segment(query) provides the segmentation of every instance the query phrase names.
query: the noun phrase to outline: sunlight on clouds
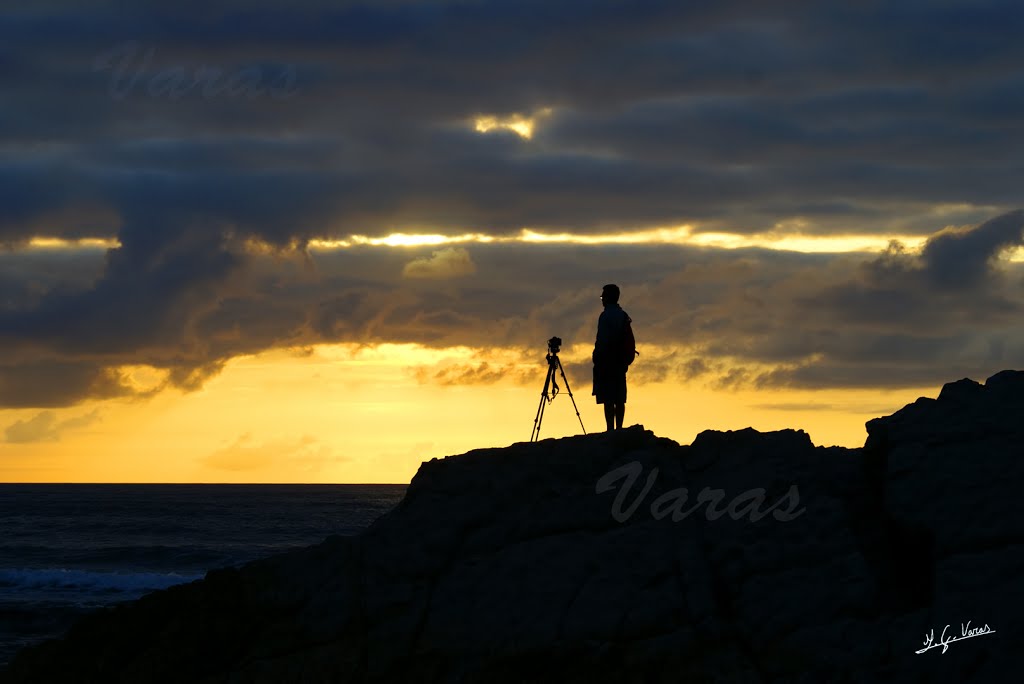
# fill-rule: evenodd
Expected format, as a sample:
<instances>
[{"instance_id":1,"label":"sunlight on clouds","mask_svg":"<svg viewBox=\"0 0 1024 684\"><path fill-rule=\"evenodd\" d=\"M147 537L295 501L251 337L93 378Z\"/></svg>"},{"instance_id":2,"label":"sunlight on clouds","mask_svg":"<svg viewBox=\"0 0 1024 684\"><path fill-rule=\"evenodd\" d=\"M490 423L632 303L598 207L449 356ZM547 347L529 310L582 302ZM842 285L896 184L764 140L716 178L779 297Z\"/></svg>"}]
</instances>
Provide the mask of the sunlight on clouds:
<instances>
[{"instance_id":1,"label":"sunlight on clouds","mask_svg":"<svg viewBox=\"0 0 1024 684\"><path fill-rule=\"evenodd\" d=\"M482 133L488 132L494 129L505 129L513 131L523 138L528 139L532 138L533 126L533 121L522 117L512 117L501 120L493 116L484 116L475 119L475 130Z\"/></svg>"},{"instance_id":2,"label":"sunlight on clouds","mask_svg":"<svg viewBox=\"0 0 1024 684\"><path fill-rule=\"evenodd\" d=\"M245 238L241 241L242 247L245 252L254 255L279 256L292 253L301 248L303 243L297 238L293 238L285 245L272 244L255 237L250 236Z\"/></svg>"},{"instance_id":3,"label":"sunlight on clouds","mask_svg":"<svg viewBox=\"0 0 1024 684\"><path fill-rule=\"evenodd\" d=\"M528 243L550 243L583 244L595 245L600 244L638 244L667 243L684 244L692 229L688 224L671 228L659 228L626 232L585 235L566 233L544 233L528 229L523 229L515 241Z\"/></svg>"},{"instance_id":4,"label":"sunlight on clouds","mask_svg":"<svg viewBox=\"0 0 1024 684\"><path fill-rule=\"evenodd\" d=\"M884 237L873 235L841 235L829 236L767 233L746 235L710 232L693 235L686 242L693 245L723 249L757 248L806 253L831 253L874 252L883 251L891 240L899 240L910 252L919 249L924 243L926 238L915 236Z\"/></svg>"},{"instance_id":5,"label":"sunlight on clouds","mask_svg":"<svg viewBox=\"0 0 1024 684\"><path fill-rule=\"evenodd\" d=\"M970 212L978 212L992 214L1000 213L1000 207L992 205L978 205L967 203L940 203L929 208L928 213L933 216L942 217L959 214L964 214Z\"/></svg>"},{"instance_id":6,"label":"sunlight on clouds","mask_svg":"<svg viewBox=\"0 0 1024 684\"><path fill-rule=\"evenodd\" d=\"M487 133L493 130L510 130L524 139L531 139L538 120L551 114L551 108L545 108L540 110L535 114L529 117L517 114L505 117L499 117L491 115L482 115L474 118L474 130L481 133Z\"/></svg>"},{"instance_id":7,"label":"sunlight on clouds","mask_svg":"<svg viewBox=\"0 0 1024 684\"><path fill-rule=\"evenodd\" d=\"M772 231L750 234L719 231L707 232L696 230L693 224L599 233L546 232L527 227L514 234L498 235L476 232L456 234L397 232L376 238L356 233L342 239L310 239L306 248L311 251L328 251L368 246L375 247L408 248L470 244L514 243L523 244L637 245L656 244L687 246L726 250L751 248L803 253L875 253L884 251L892 239L902 243L909 252L919 251L931 236L861 234L827 235L802 233L810 224L798 218L776 223ZM114 239L89 238L77 240L45 237L35 237L28 244L28 249L116 249L121 245ZM271 245L251 236L242 243L246 252L256 255L280 254L299 249L298 242L285 247ZM1024 246L1005 250L1002 257L1005 261L1024 263ZM941 231L964 230L970 227L949 226Z\"/></svg>"},{"instance_id":8,"label":"sunlight on clouds","mask_svg":"<svg viewBox=\"0 0 1024 684\"><path fill-rule=\"evenodd\" d=\"M765 233L743 234L723 232L695 232L690 224L680 226L608 233L582 234L565 232L553 233L524 228L518 234L499 236L482 233L466 233L458 235L399 233L378 237L354 234L345 239L311 239L308 244L310 251L328 251L363 246L399 248L467 244L518 243L538 244L625 245L660 244L725 249L755 248L804 253L867 253L884 251L890 240L898 240L911 252L921 250L928 236L910 235L883 236L877 235L815 235L774 231ZM115 249L120 246L117 241L95 238L76 240L36 237L28 244L31 249ZM252 238L245 241L245 250L252 254L277 254L283 249ZM1003 258L1012 262L1024 262L1024 247L1006 250Z\"/></svg>"},{"instance_id":9,"label":"sunlight on clouds","mask_svg":"<svg viewBox=\"0 0 1024 684\"><path fill-rule=\"evenodd\" d=\"M28 248L33 249L114 249L120 247L120 243L117 239L109 238L83 238L71 240L62 238L38 236L40 237L34 237L28 241Z\"/></svg>"},{"instance_id":10,"label":"sunlight on clouds","mask_svg":"<svg viewBox=\"0 0 1024 684\"><path fill-rule=\"evenodd\" d=\"M433 251L430 257L415 259L406 264L402 272L404 278L441 280L457 278L470 275L476 272L476 267L467 250L460 247L448 247L443 249Z\"/></svg>"},{"instance_id":11,"label":"sunlight on clouds","mask_svg":"<svg viewBox=\"0 0 1024 684\"><path fill-rule=\"evenodd\" d=\"M170 371L147 365L124 365L116 368L116 372L120 375L120 382L129 387L135 394L145 394L156 390L165 385L170 375Z\"/></svg>"},{"instance_id":12,"label":"sunlight on clouds","mask_svg":"<svg viewBox=\"0 0 1024 684\"><path fill-rule=\"evenodd\" d=\"M721 232L696 232L691 224L677 226L594 234L581 234L565 232L553 233L524 228L517 235L495 236L479 233L468 233L457 235L395 233L381 238L354 235L345 240L311 240L308 246L315 250L343 249L358 245L399 247L434 246L474 243L488 244L499 243L565 244L600 245L606 244L631 245L660 244L726 249L756 248L805 253L842 253L857 252L866 253L883 251L891 240L899 240L910 252L921 248L928 238L914 235L882 236L878 235L815 235L775 231L766 233L744 234ZM1024 261L1024 249L1017 249L1007 255L1013 261Z\"/></svg>"},{"instance_id":13,"label":"sunlight on clouds","mask_svg":"<svg viewBox=\"0 0 1024 684\"><path fill-rule=\"evenodd\" d=\"M503 239L480 233L471 233L454 236L449 236L438 234L421 234L393 233L387 236L374 238L363 235L354 234L345 239L329 240L315 239L308 241L311 249L327 250L360 246L414 247L425 246L436 246L469 242L484 243L503 241Z\"/></svg>"}]
</instances>

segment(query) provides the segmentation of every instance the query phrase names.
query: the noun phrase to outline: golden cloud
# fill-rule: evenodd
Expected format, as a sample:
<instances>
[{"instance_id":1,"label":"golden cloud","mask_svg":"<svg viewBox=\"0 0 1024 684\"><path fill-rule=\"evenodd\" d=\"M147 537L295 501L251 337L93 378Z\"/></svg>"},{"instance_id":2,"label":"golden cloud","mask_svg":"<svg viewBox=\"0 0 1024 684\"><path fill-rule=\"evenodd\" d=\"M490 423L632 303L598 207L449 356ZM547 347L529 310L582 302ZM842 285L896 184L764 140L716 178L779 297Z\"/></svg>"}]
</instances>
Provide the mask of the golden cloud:
<instances>
[{"instance_id":1,"label":"golden cloud","mask_svg":"<svg viewBox=\"0 0 1024 684\"><path fill-rule=\"evenodd\" d=\"M476 272L476 266L465 248L457 247L450 247L434 251L431 256L415 259L406 264L403 270L403 276L407 278L432 279L449 279L462 277Z\"/></svg>"}]
</instances>

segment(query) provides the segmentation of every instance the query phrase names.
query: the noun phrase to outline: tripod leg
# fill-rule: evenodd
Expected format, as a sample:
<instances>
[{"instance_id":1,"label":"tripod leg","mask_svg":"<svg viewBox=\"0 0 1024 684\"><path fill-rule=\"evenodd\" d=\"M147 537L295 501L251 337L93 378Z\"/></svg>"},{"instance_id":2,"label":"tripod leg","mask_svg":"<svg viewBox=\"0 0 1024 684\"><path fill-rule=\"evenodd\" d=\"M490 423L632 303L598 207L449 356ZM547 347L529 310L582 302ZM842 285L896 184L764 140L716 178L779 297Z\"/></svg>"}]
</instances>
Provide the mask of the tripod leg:
<instances>
[{"instance_id":1,"label":"tripod leg","mask_svg":"<svg viewBox=\"0 0 1024 684\"><path fill-rule=\"evenodd\" d=\"M530 440L531 442L536 441L539 437L540 427L542 422L545 405L547 402L547 397L542 395L535 418Z\"/></svg>"},{"instance_id":2,"label":"tripod leg","mask_svg":"<svg viewBox=\"0 0 1024 684\"><path fill-rule=\"evenodd\" d=\"M548 400L548 392L554 376L554 368L549 363L549 368L546 377L542 392L540 401L534 422L534 426L531 435L531 442L538 440L545 407Z\"/></svg>"},{"instance_id":3,"label":"tripod leg","mask_svg":"<svg viewBox=\"0 0 1024 684\"><path fill-rule=\"evenodd\" d=\"M574 399L571 389L563 368L559 360L557 360L558 367L564 382L567 391L573 404L576 414L581 426L584 435L587 434Z\"/></svg>"}]
</instances>

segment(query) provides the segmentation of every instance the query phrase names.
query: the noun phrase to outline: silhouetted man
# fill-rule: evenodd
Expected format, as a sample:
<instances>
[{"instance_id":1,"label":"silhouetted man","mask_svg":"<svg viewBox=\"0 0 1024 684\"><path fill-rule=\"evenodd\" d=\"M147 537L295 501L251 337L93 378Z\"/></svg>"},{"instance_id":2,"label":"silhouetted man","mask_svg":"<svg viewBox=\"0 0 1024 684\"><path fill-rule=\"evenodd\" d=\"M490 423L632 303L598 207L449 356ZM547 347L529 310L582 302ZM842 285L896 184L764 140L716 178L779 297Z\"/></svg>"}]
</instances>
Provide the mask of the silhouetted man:
<instances>
[{"instance_id":1,"label":"silhouetted man","mask_svg":"<svg viewBox=\"0 0 1024 684\"><path fill-rule=\"evenodd\" d=\"M603 404L607 430L621 429L623 424L626 398L626 373L628 367L623 358L624 336L628 316L618 304L620 290L615 284L604 285L601 297L604 309L599 318L593 357L594 368L593 381L593 393L598 404Z\"/></svg>"}]
</instances>

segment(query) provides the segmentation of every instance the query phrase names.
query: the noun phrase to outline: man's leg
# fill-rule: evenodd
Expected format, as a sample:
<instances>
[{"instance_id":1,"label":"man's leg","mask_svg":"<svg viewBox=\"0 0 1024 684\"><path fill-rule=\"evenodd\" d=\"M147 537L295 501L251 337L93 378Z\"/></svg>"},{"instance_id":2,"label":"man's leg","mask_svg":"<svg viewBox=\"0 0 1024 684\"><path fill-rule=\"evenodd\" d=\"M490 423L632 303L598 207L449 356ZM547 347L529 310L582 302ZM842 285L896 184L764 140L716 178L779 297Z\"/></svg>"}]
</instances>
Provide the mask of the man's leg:
<instances>
[{"instance_id":1,"label":"man's leg","mask_svg":"<svg viewBox=\"0 0 1024 684\"><path fill-rule=\"evenodd\" d=\"M615 404L615 415L616 429L621 429L623 425L625 408L625 403Z\"/></svg>"},{"instance_id":2,"label":"man's leg","mask_svg":"<svg viewBox=\"0 0 1024 684\"><path fill-rule=\"evenodd\" d=\"M607 401L604 405L604 411L607 429L608 431L612 431L614 428L615 408L615 404Z\"/></svg>"}]
</instances>

